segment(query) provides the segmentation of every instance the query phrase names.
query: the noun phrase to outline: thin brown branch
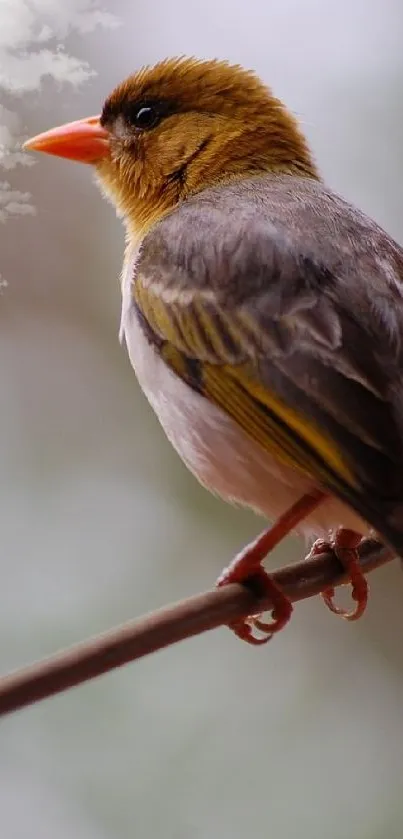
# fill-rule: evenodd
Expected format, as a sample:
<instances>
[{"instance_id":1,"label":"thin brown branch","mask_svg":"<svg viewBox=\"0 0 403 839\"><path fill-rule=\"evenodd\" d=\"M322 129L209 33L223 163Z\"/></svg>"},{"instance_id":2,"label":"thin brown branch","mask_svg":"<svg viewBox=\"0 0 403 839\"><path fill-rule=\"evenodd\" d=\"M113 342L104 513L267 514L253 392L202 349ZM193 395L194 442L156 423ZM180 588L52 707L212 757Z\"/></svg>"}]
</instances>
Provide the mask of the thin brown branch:
<instances>
[{"instance_id":1,"label":"thin brown branch","mask_svg":"<svg viewBox=\"0 0 403 839\"><path fill-rule=\"evenodd\" d=\"M72 647L44 660L10 674L0 679L0 715L6 714L75 686L136 659L190 637L215 628L241 617L269 608L271 604L268 600L259 600L251 591L240 585L234 584L195 596L152 613ZM345 574L335 556L329 553L303 560L273 572L274 579L293 602L316 595L328 586L336 586L345 582ZM391 552L377 541L368 539L361 543L359 550L361 568L366 573L393 559Z\"/></svg>"}]
</instances>

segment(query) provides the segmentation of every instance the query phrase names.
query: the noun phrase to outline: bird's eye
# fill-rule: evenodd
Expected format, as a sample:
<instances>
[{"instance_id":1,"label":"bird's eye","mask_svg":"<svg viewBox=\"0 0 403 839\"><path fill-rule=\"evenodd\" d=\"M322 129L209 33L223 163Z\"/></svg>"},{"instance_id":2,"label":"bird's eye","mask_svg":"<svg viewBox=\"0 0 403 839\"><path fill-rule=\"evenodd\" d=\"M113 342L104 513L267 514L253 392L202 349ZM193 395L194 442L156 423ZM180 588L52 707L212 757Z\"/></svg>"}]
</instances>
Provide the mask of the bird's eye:
<instances>
[{"instance_id":1,"label":"bird's eye","mask_svg":"<svg viewBox=\"0 0 403 839\"><path fill-rule=\"evenodd\" d=\"M144 104L139 106L131 107L127 117L130 124L139 129L145 130L154 127L160 119L161 116L157 108L153 105L148 105Z\"/></svg>"}]
</instances>

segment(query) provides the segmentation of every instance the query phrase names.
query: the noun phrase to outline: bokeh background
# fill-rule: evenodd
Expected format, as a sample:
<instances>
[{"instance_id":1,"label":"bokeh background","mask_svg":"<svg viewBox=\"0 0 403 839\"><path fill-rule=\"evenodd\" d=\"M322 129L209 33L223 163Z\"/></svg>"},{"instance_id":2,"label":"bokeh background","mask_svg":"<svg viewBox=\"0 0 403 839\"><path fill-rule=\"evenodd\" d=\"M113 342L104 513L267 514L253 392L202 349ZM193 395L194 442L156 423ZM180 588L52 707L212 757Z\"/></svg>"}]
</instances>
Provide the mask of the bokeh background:
<instances>
[{"instance_id":1,"label":"bokeh background","mask_svg":"<svg viewBox=\"0 0 403 839\"><path fill-rule=\"evenodd\" d=\"M0 257L0 544L0 672L5 672L167 602L208 588L230 556L263 526L253 515L227 507L200 488L172 452L141 392L117 338L123 233L110 205L100 199L89 168L53 159L22 156L15 143L54 124L96 112L113 85L143 63L180 53L227 58L256 69L301 119L327 181L403 241L402 0L257 0L204 0L198 4L179 0L116 0L106 8L90 0L0 0ZM403 836L403 578L396 564L371 576L372 599L362 622L350 626L328 614L318 599L300 604L289 627L270 646L258 651L241 644L225 628L194 639L2 721L0 728L0 792L1 836L5 839L110 839L240 839L266 836L365 839ZM278 563L300 556L305 546L292 541L271 561Z\"/></svg>"}]
</instances>

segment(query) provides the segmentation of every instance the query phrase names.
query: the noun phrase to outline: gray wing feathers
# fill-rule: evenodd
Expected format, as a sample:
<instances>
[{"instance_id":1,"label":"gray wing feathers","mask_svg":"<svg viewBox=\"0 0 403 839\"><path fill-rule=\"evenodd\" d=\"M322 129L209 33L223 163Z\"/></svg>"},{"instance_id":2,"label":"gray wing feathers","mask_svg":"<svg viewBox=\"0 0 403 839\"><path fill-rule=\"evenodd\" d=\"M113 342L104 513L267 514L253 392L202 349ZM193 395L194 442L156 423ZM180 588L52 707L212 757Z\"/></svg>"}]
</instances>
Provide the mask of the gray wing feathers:
<instances>
[{"instance_id":1,"label":"gray wing feathers","mask_svg":"<svg viewBox=\"0 0 403 839\"><path fill-rule=\"evenodd\" d=\"M188 300L201 297L239 324L239 334L246 336L248 355L259 379L312 418L325 423L355 466L364 488L380 498L394 498L403 503L403 251L379 226L314 180L284 176L268 176L204 191L187 201L158 224L143 242L137 274L144 283L157 283ZM241 363L245 356L245 341L234 347L232 363Z\"/></svg>"}]
</instances>

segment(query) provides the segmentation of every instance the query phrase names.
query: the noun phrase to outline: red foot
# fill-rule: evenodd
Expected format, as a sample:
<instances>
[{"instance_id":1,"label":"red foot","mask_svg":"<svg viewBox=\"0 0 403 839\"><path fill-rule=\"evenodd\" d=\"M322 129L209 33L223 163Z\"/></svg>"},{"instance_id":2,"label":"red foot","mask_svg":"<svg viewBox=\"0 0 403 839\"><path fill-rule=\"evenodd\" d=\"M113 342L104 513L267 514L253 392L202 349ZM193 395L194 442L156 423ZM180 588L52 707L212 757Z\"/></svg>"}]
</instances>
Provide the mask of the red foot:
<instances>
[{"instance_id":1,"label":"red foot","mask_svg":"<svg viewBox=\"0 0 403 839\"><path fill-rule=\"evenodd\" d=\"M368 586L367 581L360 567L357 548L362 540L362 536L349 529L340 528L329 541L317 540L312 547L311 556L326 552L333 551L348 573L352 587L352 598L356 604L355 608L350 612L336 605L334 601L335 591L333 587L324 590L321 595L326 605L331 611L347 620L352 621L359 619L365 611L368 599Z\"/></svg>"},{"instance_id":2,"label":"red foot","mask_svg":"<svg viewBox=\"0 0 403 839\"><path fill-rule=\"evenodd\" d=\"M268 573L262 568L262 563L270 551L302 520L314 510L325 499L325 494L321 490L302 497L269 529L260 534L255 541L250 544L236 556L229 566L222 573L217 582L218 587L235 582L250 586L262 598L267 597L271 599L273 620L269 622L262 621L260 614L251 616L232 622L229 626L239 638L253 645L260 645L268 642L273 634L281 630L289 620L292 612L292 604ZM258 630L263 636L256 636L253 630Z\"/></svg>"},{"instance_id":3,"label":"red foot","mask_svg":"<svg viewBox=\"0 0 403 839\"><path fill-rule=\"evenodd\" d=\"M261 598L269 597L272 602L272 621L263 621L260 614L254 615L233 622L228 625L239 638L253 645L260 645L266 643L271 639L272 635L282 629L288 621L292 612L292 603L284 594L267 572L260 565L252 571L246 579L240 581L235 566L232 573L232 565L220 577L217 583L218 587L234 582L242 582L252 589ZM235 561L239 559L244 563L248 547L237 557ZM255 635L253 630L258 630L262 635Z\"/></svg>"}]
</instances>

